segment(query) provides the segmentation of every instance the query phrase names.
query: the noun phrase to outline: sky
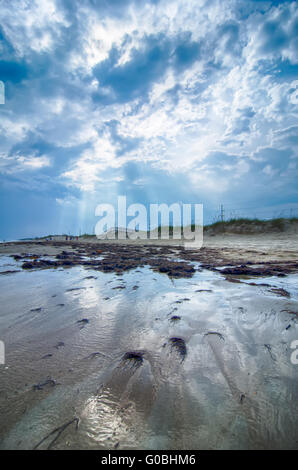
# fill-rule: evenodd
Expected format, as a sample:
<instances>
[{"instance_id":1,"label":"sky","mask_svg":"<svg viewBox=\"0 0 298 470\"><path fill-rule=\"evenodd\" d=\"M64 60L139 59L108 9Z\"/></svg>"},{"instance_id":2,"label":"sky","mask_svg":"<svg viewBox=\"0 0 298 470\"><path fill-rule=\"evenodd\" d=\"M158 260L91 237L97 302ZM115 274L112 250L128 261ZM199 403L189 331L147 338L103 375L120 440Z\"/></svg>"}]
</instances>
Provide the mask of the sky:
<instances>
[{"instance_id":1,"label":"sky","mask_svg":"<svg viewBox=\"0 0 298 470\"><path fill-rule=\"evenodd\" d=\"M60 233L91 233L96 225L95 208L100 203L116 204L118 195L126 195L128 203L203 203L205 223L215 220L220 204L224 204L225 216L238 215L269 217L275 214L298 215L298 5L296 1L206 0L0 0L0 79L5 85L5 103L0 105L0 240Z\"/></svg>"}]
</instances>

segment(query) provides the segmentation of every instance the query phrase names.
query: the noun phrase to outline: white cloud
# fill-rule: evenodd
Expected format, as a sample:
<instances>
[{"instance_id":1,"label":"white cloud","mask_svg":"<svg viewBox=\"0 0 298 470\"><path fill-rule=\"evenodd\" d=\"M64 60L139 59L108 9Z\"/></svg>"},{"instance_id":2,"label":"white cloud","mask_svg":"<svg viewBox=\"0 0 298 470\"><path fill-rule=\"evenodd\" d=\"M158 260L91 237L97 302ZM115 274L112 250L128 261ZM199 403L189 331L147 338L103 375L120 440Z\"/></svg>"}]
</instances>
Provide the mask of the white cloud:
<instances>
[{"instance_id":1,"label":"white cloud","mask_svg":"<svg viewBox=\"0 0 298 470\"><path fill-rule=\"evenodd\" d=\"M40 98L38 92L39 78L32 84L32 101L26 118L16 117L16 113L7 113L0 124L6 140L3 167L15 165L17 169L37 170L52 164L47 157L27 157L12 153L13 157L9 157L8 140L12 147L32 134L57 147L68 149L85 144L89 147L70 157L60 171L60 181L69 187L73 186L85 192L96 191L97 185L116 184L123 181L123 168L129 162L149 163L152 167L188 177L195 187L200 187L217 192L228 190L227 178L222 176L221 171L230 171L232 179L238 180L249 172L260 148L273 145L281 150L287 147L288 137L281 138L279 133L294 126L297 115L296 89L297 81L276 79L271 69L278 70L277 58L289 59L293 64L297 62L297 49L289 32L297 19L297 7L293 4L269 8L264 15L248 6L251 13L239 20L238 1L214 2L182 0L178 2L163 0L152 6L145 2L136 7L130 6L123 14L106 16L87 7L87 3L77 3L76 19L78 23L76 45L67 55L63 64L66 82L64 90L55 85L52 93ZM94 79L91 68L107 59L113 48L118 51L115 68L122 67L131 61L133 49L142 50L145 40L151 35L161 40L165 38L175 45L175 39L188 35L191 40L200 42L200 57L182 71L165 64L165 73L153 83L149 94L125 103L93 103L91 94L101 85L101 78ZM5 32L20 56L27 56L30 51L43 52L59 50L59 39L70 24L54 0L31 1L6 3L1 13ZM263 25L269 21L278 20L285 35L290 36L282 48L264 52L267 39ZM233 159L219 168L209 167L208 158L214 152L239 156L238 160ZM274 168L268 163L262 171L268 176L274 176ZM117 121L117 134L107 130L110 121ZM230 43L229 29L225 26L234 28L236 39ZM143 185L145 180L136 176L134 185ZM13 13L13 6L18 3L19 17ZM68 94L64 92L68 85L75 90ZM82 91L78 98L74 91L80 87ZM55 79L59 68L51 71ZM137 145L124 145L135 140ZM106 87L105 91L109 97L110 88Z\"/></svg>"},{"instance_id":2,"label":"white cloud","mask_svg":"<svg viewBox=\"0 0 298 470\"><path fill-rule=\"evenodd\" d=\"M5 174L17 174L28 171L35 172L43 168L51 165L51 162L49 156L34 156L36 155L25 156L17 154L15 155L9 156L5 154L0 155L0 173Z\"/></svg>"},{"instance_id":3,"label":"white cloud","mask_svg":"<svg viewBox=\"0 0 298 470\"><path fill-rule=\"evenodd\" d=\"M37 157L35 156L26 157L22 156L18 156L16 160L21 164L19 165L25 169L28 168L34 170L40 169L44 167L50 166L50 159L46 156Z\"/></svg>"},{"instance_id":4,"label":"white cloud","mask_svg":"<svg viewBox=\"0 0 298 470\"><path fill-rule=\"evenodd\" d=\"M11 0L8 2L1 2L0 19L2 26L7 37L12 43L17 51L19 56L26 56L30 50L38 52L44 52L52 49L59 39L59 32L62 25L66 26L68 25L61 11L58 9L54 0Z\"/></svg>"}]
</instances>

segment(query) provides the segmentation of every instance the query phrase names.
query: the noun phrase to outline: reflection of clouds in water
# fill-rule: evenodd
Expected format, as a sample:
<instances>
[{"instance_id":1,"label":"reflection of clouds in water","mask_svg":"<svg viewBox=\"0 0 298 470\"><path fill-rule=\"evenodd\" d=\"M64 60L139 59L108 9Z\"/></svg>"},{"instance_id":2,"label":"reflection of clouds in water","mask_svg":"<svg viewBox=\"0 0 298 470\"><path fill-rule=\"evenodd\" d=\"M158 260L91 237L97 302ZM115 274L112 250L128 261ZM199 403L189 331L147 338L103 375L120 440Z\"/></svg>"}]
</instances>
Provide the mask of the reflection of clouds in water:
<instances>
[{"instance_id":1,"label":"reflection of clouds in water","mask_svg":"<svg viewBox=\"0 0 298 470\"><path fill-rule=\"evenodd\" d=\"M115 331L115 327L119 306L124 299L120 295L108 301L104 300L107 294L106 287L103 282L94 281L91 286L89 280L83 280L83 286L87 288L80 290L76 299L83 316L91 319L89 324L86 328L92 328L92 335L94 335L100 339L104 335L106 340L110 338L112 345L113 341L113 336L117 337L120 334L119 331Z\"/></svg>"},{"instance_id":2,"label":"reflection of clouds in water","mask_svg":"<svg viewBox=\"0 0 298 470\"><path fill-rule=\"evenodd\" d=\"M130 448L139 448L140 444L150 432L148 418L152 411L152 406L156 397L156 383L153 365L154 361L150 354L144 351L144 358L138 367L123 356L119 358L110 369L105 372L105 377L102 384L97 392L98 396L92 396L87 399L84 405L81 414L82 424L81 428L83 433L90 439L97 444L101 444L106 448L113 448L117 443L121 442L121 447Z\"/></svg>"},{"instance_id":3,"label":"reflection of clouds in water","mask_svg":"<svg viewBox=\"0 0 298 470\"><path fill-rule=\"evenodd\" d=\"M90 397L86 402L81 415L81 431L96 444L102 444L104 448L114 448L119 442L127 448L138 448L141 439L145 432L148 433L148 426L142 409L134 400L139 401L134 394L133 385L138 386L138 379L133 380L131 385L129 377L132 370L126 370L128 378L124 370L119 372L116 368L112 374L110 381L106 387L96 396ZM150 407L151 399L148 404Z\"/></svg>"},{"instance_id":4,"label":"reflection of clouds in water","mask_svg":"<svg viewBox=\"0 0 298 470\"><path fill-rule=\"evenodd\" d=\"M103 301L104 294L98 286L91 286L94 288L90 288L90 283L86 282L84 287L86 287L85 289L80 291L80 295L78 297L79 305L80 305L82 309L94 308L95 307L100 307Z\"/></svg>"},{"instance_id":5,"label":"reflection of clouds in water","mask_svg":"<svg viewBox=\"0 0 298 470\"><path fill-rule=\"evenodd\" d=\"M105 394L97 397L92 397L88 399L81 415L81 427L84 433L84 430L89 438L108 447L118 441L120 436L123 438L126 427L122 417L116 404L106 392Z\"/></svg>"},{"instance_id":6,"label":"reflection of clouds in water","mask_svg":"<svg viewBox=\"0 0 298 470\"><path fill-rule=\"evenodd\" d=\"M266 283L273 287L278 288L282 288L289 292L291 296L291 300L298 300L298 274L291 274L290 276L282 277L271 276L269 277L263 277L260 279L254 279L253 283L259 284ZM275 296L277 295L269 291L269 287L265 289L264 294L267 290L267 295ZM244 279L243 282L251 283L251 279Z\"/></svg>"},{"instance_id":7,"label":"reflection of clouds in water","mask_svg":"<svg viewBox=\"0 0 298 470\"><path fill-rule=\"evenodd\" d=\"M20 263L15 262L13 258L9 256L0 255L0 269L1 271L5 271L6 270L1 268L6 268L7 266L16 268Z\"/></svg>"}]
</instances>

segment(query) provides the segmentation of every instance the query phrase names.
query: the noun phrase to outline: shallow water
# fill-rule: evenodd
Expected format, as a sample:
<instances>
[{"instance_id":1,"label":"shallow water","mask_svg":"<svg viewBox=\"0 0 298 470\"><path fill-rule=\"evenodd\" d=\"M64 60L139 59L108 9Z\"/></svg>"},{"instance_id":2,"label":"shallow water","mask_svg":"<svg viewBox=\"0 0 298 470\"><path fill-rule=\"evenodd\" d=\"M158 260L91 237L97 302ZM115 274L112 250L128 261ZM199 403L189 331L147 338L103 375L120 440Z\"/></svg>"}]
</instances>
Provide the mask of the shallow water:
<instances>
[{"instance_id":1,"label":"shallow water","mask_svg":"<svg viewBox=\"0 0 298 470\"><path fill-rule=\"evenodd\" d=\"M280 297L268 287L231 283L218 273L199 269L191 279L169 279L167 275L155 273L148 266L119 275L80 268L22 271L0 276L0 338L6 345L6 364L0 367L0 449L33 449L45 437L57 428L79 417L78 430L75 422L49 436L37 448L70 449L219 449L273 449L298 447L298 366L291 364L291 341L298 339L297 316L289 312L298 312L297 275L259 280L289 290L291 298ZM20 269L19 264L9 257L0 257L0 271ZM187 352L185 358L168 341L172 336L185 340ZM123 360L124 353L141 350L143 361ZM180 317L173 322L172 316Z\"/></svg>"}]
</instances>

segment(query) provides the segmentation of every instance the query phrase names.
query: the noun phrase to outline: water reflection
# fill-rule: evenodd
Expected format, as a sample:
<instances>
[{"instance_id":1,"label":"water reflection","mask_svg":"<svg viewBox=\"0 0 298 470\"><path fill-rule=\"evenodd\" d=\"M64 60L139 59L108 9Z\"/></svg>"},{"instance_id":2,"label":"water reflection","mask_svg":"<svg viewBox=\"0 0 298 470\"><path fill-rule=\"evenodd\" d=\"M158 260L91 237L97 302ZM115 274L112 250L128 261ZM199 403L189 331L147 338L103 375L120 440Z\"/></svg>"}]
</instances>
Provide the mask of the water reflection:
<instances>
[{"instance_id":1,"label":"water reflection","mask_svg":"<svg viewBox=\"0 0 298 470\"><path fill-rule=\"evenodd\" d=\"M117 448L161 449L258 448L296 448L298 439L297 412L298 403L297 370L290 362L290 342L297 337L297 318L285 310L297 310L295 284L297 276L267 279L268 284L289 289L292 295L289 300L271 293L270 287L227 282L220 274L199 270L192 279L171 280L165 275L154 273L147 267L118 276L75 267L71 269L24 272L3 276L1 290L2 311L0 317L1 335L7 346L7 370L1 370L0 414L3 422L0 430L1 448L33 448L42 437L75 417L80 418L79 429L69 425L54 444L54 448L110 449ZM171 338L180 338L185 342L187 353L184 359L171 344ZM34 384L43 382L50 376L58 385L37 391L32 388ZM128 362L129 352L141 352L142 361Z\"/></svg>"}]
</instances>

